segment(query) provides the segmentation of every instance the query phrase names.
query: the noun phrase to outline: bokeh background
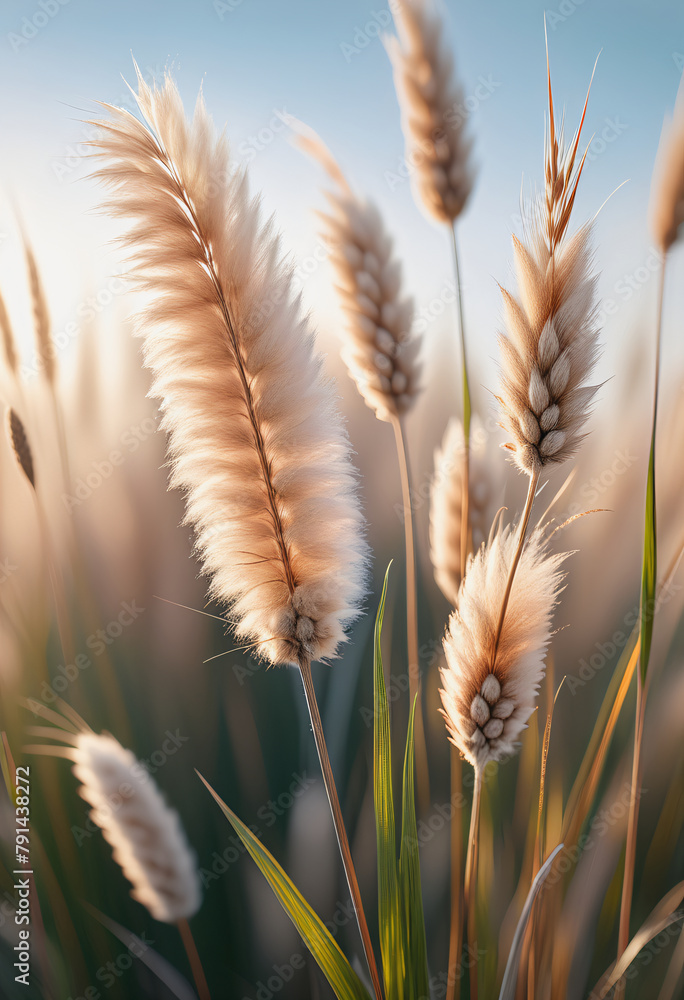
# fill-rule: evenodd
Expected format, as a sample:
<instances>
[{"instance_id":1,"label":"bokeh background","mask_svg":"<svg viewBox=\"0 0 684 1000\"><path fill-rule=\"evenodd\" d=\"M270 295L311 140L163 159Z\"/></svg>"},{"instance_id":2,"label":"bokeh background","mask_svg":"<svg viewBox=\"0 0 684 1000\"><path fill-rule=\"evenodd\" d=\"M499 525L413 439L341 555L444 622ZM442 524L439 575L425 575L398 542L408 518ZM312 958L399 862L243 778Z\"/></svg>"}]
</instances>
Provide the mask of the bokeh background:
<instances>
[{"instance_id":1,"label":"bokeh background","mask_svg":"<svg viewBox=\"0 0 684 1000\"><path fill-rule=\"evenodd\" d=\"M133 307L113 224L101 214L87 156L100 101L132 107L133 58L149 82L172 70L189 110L200 90L279 227L341 398L357 458L374 559L367 611L338 663L317 669L325 725L365 896L374 909L374 832L369 782L372 620L386 563L395 558L386 628L398 756L406 721L400 492L391 432L365 407L339 360L340 315L313 210L324 206L321 171L291 145L283 116L293 115L317 129L358 189L378 204L393 235L424 332L424 390L409 422L421 574L420 623L431 784L420 792L425 834L422 857L431 964L437 992L447 953L448 835L439 811L449 801L448 746L438 710L438 668L448 607L432 579L427 543L428 491L435 447L460 402L452 282L446 235L425 219L413 200L389 61L379 36L392 28L384 3L252 0L91 3L23 0L0 9L0 134L0 282L21 348L25 407L56 547L66 567L76 538L81 569L65 571L84 612L79 637L92 662L62 693L94 728L107 728L143 758L166 756L154 775L183 819L207 884L205 902L193 926L215 997L325 997L327 988L309 960L274 992L265 983L305 950L248 858L236 855L230 829L193 774L198 767L246 822L252 822L318 911L339 925L338 938L347 951L359 951L297 676L265 669L239 652L222 623L203 616L205 594L178 496L166 491L164 444L128 320ZM673 2L449 3L447 25L463 84L478 166L477 187L459 227L466 323L477 408L486 426L492 462L503 463L493 412L500 305L497 282L511 286L511 232L521 232L521 205L542 182L546 68L544 12L555 95L573 131L599 52L585 129L592 142L574 213L579 221L593 217L604 350L599 376L604 383L573 482L559 503L558 520L592 507L606 510L572 523L562 541L574 550L552 655L553 683L568 675L556 706L548 782L556 812L568 792L620 650L611 639L638 603L644 480L648 446L657 260L646 225L650 178L664 115L672 108L684 65L684 8ZM86 810L65 761L31 758L37 780L54 790L35 805L34 822L55 876L46 880L45 916L58 997L79 996L94 983L104 996L169 996L139 962L106 989L96 972L123 949L81 905L84 899L154 944L188 976L174 932L155 923L132 901L99 833L86 830ZM3 443L0 477L1 722L19 759L31 719L18 697L49 698L61 662L31 498ZM683 873L681 588L658 616L649 711L635 914L641 918ZM595 809L606 811L605 831L580 861L562 925L578 950L567 995L579 998L612 959L633 709L628 699ZM492 988L518 913L511 904L522 869L544 715L532 719L520 758L501 766L486 789L483 859L492 946L484 964ZM684 533L682 506L684 258L674 251L666 296L659 488L661 565L670 563ZM19 223L34 246L51 311L72 462L72 492L61 489L52 412L36 356ZM143 610L97 654L86 621L107 628L130 603ZM651 997L649 976L666 965L676 941L674 934L631 987L634 996ZM524 485L510 469L501 502L519 510ZM0 989L16 996L7 944L0 953ZM161 752L169 731L180 737L176 753ZM11 943L11 921L4 916L0 932ZM18 402L5 379L2 398ZM549 501L563 478L545 487Z\"/></svg>"}]
</instances>

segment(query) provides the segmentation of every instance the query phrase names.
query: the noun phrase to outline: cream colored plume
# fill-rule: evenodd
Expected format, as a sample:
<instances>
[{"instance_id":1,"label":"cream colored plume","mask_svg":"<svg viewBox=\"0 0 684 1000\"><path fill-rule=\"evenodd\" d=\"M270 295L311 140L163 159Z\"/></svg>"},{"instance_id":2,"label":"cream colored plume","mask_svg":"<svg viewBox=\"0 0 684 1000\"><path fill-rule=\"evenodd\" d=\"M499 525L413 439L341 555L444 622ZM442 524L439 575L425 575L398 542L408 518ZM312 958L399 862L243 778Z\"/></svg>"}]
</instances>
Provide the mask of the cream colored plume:
<instances>
[{"instance_id":1,"label":"cream colored plume","mask_svg":"<svg viewBox=\"0 0 684 1000\"><path fill-rule=\"evenodd\" d=\"M454 73L453 58L444 40L445 26L433 0L397 0L391 7L399 37L386 39L386 47L393 65L395 84L401 107L403 127L406 143L406 158L411 170L416 194L429 214L439 222L452 223L462 213L475 181L472 161L472 141L467 132L468 115L465 110L463 90Z\"/></svg>"},{"instance_id":2,"label":"cream colored plume","mask_svg":"<svg viewBox=\"0 0 684 1000\"><path fill-rule=\"evenodd\" d=\"M451 614L444 642L446 666L441 670L443 711L451 741L476 768L483 768L489 760L498 760L516 752L516 743L532 712L544 672L546 650L551 637L551 616L559 596L563 575L559 568L569 553L554 555L548 553L542 531L538 528L526 541L515 576L497 648L494 648L494 638L517 540L516 533L508 526L496 531L488 543L469 559L465 577L459 592L457 609Z\"/></svg>"},{"instance_id":3,"label":"cream colored plume","mask_svg":"<svg viewBox=\"0 0 684 1000\"><path fill-rule=\"evenodd\" d=\"M448 424L440 447L435 450L434 473L430 493L430 552L436 582L447 600L456 607L461 579L461 539L463 484L464 439L462 423L453 417ZM481 422L475 417L471 431L469 477L469 519L472 536L472 550L477 551L487 538L493 519L503 500L503 480L500 463L490 461L487 452L487 434Z\"/></svg>"},{"instance_id":4,"label":"cream colored plume","mask_svg":"<svg viewBox=\"0 0 684 1000\"><path fill-rule=\"evenodd\" d=\"M144 121L121 109L107 106L111 119L99 123L98 151L104 162L97 175L113 191L108 210L132 224L123 242L132 255L130 270L150 299L137 321L169 440L173 484L186 492L188 520L195 526L199 554L212 581L211 594L226 604L239 638L253 644L258 654L277 665L333 656L344 637L344 626L356 617L363 589L366 549L348 438L338 411L334 387L325 376L311 326L291 291L291 269L284 264L273 224L261 222L258 201L250 196L245 172L232 161L225 138L217 138L201 95L191 121L186 120L178 90L170 78L152 90L138 75L138 102Z\"/></svg>"},{"instance_id":5,"label":"cream colored plume","mask_svg":"<svg viewBox=\"0 0 684 1000\"><path fill-rule=\"evenodd\" d=\"M354 194L329 150L312 130L297 123L297 144L322 165L336 186L335 192L326 192L331 206L331 213L321 214L323 225L322 237L328 246L337 281L337 288L347 321L343 358L363 398L381 420L390 421L408 411L413 404L419 389L420 368L417 361L420 339L412 336L413 302L402 295L400 263L394 255L392 239L388 236L379 210L368 201L362 201Z\"/></svg>"},{"instance_id":6,"label":"cream colored plume","mask_svg":"<svg viewBox=\"0 0 684 1000\"><path fill-rule=\"evenodd\" d=\"M513 440L506 445L518 467L529 475L573 456L582 439L582 433L597 386L586 385L599 354L595 285L592 260L590 223L568 237L568 226L586 154L578 161L577 156L584 115L569 149L563 149L562 136L557 136L549 81L549 133L547 137L545 193L530 224L525 242L513 238L518 291L517 298L503 290L505 326L506 332L499 337L501 352L501 399L503 425Z\"/></svg>"},{"instance_id":7,"label":"cream colored plume","mask_svg":"<svg viewBox=\"0 0 684 1000\"><path fill-rule=\"evenodd\" d=\"M89 817L100 829L113 850L113 857L133 887L131 895L147 909L155 919L169 923L191 918L201 906L201 892L196 860L189 847L177 813L168 807L151 777L134 755L110 735L84 732L74 737L73 774L81 782L80 795L93 807Z\"/></svg>"},{"instance_id":8,"label":"cream colored plume","mask_svg":"<svg viewBox=\"0 0 684 1000\"><path fill-rule=\"evenodd\" d=\"M662 133L651 188L650 217L651 229L658 248L665 254L680 236L680 228L684 222L684 81L680 87L672 119L665 122Z\"/></svg>"}]
</instances>

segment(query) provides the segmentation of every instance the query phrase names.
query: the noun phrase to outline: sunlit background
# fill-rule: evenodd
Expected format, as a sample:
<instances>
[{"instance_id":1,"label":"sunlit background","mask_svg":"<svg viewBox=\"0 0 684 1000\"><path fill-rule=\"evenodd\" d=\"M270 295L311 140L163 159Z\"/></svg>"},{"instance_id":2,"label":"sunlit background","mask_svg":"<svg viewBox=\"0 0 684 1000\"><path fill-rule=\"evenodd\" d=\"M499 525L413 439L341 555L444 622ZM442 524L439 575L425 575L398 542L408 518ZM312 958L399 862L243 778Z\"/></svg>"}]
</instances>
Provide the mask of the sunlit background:
<instances>
[{"instance_id":1,"label":"sunlit background","mask_svg":"<svg viewBox=\"0 0 684 1000\"><path fill-rule=\"evenodd\" d=\"M424 490L446 422L460 407L451 265L446 234L423 216L412 195L392 74L381 36L393 28L383 1L178 0L102 3L23 0L0 8L0 287L14 321L44 483L58 476L50 406L41 394L20 229L33 244L48 297L72 448L73 492L50 492L51 521L76 527L99 621L115 622L123 603L136 600L146 610L110 649L123 705L87 670L65 695L94 728L107 728L143 758L157 750L168 729L190 737L157 776L188 829L208 885L195 933L217 998L255 998L274 968L304 948L247 858L221 868L230 833L193 774L199 767L246 821L256 820L265 841L327 919L346 898L300 690L288 671L269 673L233 650L230 633L199 614L205 596L178 496L165 492L164 444L127 320L134 306L120 277L127 267L114 241L119 229L102 215L88 155L101 102L133 108L134 59L148 83L172 71L189 112L199 91L276 220L339 391L359 466L374 561L368 611L339 665L319 675L333 765L339 775L364 888L373 902L375 889L372 807L367 781L371 733L362 710L372 698L369 640L379 583L389 558L398 560L387 627L397 659L402 660L402 527L394 511L400 496L391 432L364 406L339 359L340 316L314 211L324 207L322 171L292 145L284 118L292 114L321 133L359 193L376 201L393 236L424 329L424 391L408 423L416 490ZM544 118L547 105L544 13L556 104L565 108L569 133L575 129L598 56L585 127L590 149L574 212L576 223L596 217L594 242L604 349L598 376L604 383L576 478L560 506L562 515L604 508L568 528L566 546L576 548L552 657L556 685L564 674L574 679L558 698L549 783L557 813L586 745L618 651L592 672L579 673L638 601L644 481L648 444L657 260L647 226L650 177L664 117L672 110L684 64L684 6L673 1L561 0L558 4L448 1L447 22L475 146L478 182L457 232L463 264L465 314L476 402L483 420L491 416L497 384L496 335L502 322L498 283L512 286L511 234L521 232L521 207L543 183ZM681 804L681 601L673 600L655 642L661 671L648 718L662 721L647 759L636 907L642 918L682 873ZM43 668L24 653L26 636L47 634L47 603L30 500L5 448L2 464L2 551L14 568L6 608L20 617L22 642L7 639L3 652L4 722L18 754L25 737L17 696L42 697ZM150 918L133 902L98 833L78 843L86 813L64 760L35 764L67 801L61 834L40 806L35 815L55 858L60 835L72 838L78 873L65 854L54 863L68 896L78 934L94 924L79 902L83 898L140 935ZM520 776L534 773L544 719L532 723L521 759L501 767L486 807L488 837L483 846L492 938L510 944L516 910L510 908L525 847L525 802L534 810L536 790L520 791ZM678 249L669 270L664 327L662 506L663 567L681 542L684 259ZM583 960L567 995L579 999L585 979L596 980L615 953L609 928L616 906L624 809L578 881L590 898L577 939ZM421 639L425 646L427 740L436 762L427 806L448 799L448 750L438 706L436 666L448 607L433 583L427 544L427 502L417 502L419 560L422 568ZM442 828L422 849L431 961L437 974L446 964L448 840ZM76 997L119 944L98 926L73 979L60 971L56 998ZM612 777L600 786L606 802L619 801L630 753L630 700L618 729ZM133 969L103 996L172 996L146 972ZM290 998L329 996L311 963L277 993ZM153 925L155 947L190 976L170 931ZM264 803L299 782L306 791L270 822ZM524 485L511 470L505 498L512 512L519 508ZM48 641L48 674L54 678L60 656L53 628ZM404 693L395 706L399 750L407 713ZM359 950L350 921L340 929L340 942ZM3 952L0 991L14 992ZM487 983L496 982L497 956L487 959ZM125 455L121 465L106 472L112 449ZM504 462L495 446L504 439L493 431L491 460ZM651 997L645 978L630 997ZM68 955L69 935L52 946ZM549 502L564 476L546 487Z\"/></svg>"}]
</instances>

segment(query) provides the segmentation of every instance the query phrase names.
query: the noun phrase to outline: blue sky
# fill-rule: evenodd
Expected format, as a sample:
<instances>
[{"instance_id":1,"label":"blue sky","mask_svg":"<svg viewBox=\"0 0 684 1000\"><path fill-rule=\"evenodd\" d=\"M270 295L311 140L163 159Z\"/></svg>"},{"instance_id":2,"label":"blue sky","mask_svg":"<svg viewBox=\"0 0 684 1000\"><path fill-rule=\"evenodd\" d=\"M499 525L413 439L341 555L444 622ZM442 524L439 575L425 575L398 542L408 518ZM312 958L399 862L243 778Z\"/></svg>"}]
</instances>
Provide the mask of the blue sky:
<instances>
[{"instance_id":1,"label":"blue sky","mask_svg":"<svg viewBox=\"0 0 684 1000\"><path fill-rule=\"evenodd\" d=\"M289 144L284 132L272 129L279 111L296 115L317 129L331 147L359 191L378 201L405 264L406 283L422 309L440 297L451 274L445 234L422 216L412 198L410 184L397 175L404 147L389 63L378 34L387 28L389 11L383 1L353 0L344 3L265 0L108 2L25 0L3 4L0 13L0 128L4 139L0 178L0 284L19 309L20 268L9 199L17 202L32 234L59 327L73 316L89 289L104 287L118 260L106 246L112 230L94 211L98 197L81 159L90 131L81 120L95 112L97 99L119 103L127 98L122 76L132 79L132 55L148 76L171 66L189 108L201 86L217 124L227 129L237 151L250 150L253 186L262 191L267 211L275 211L288 249L304 262L315 254L318 241L312 209L322 205L319 171ZM486 96L470 115L479 169L475 194L460 224L468 331L485 382L491 386L501 305L495 281L511 282L510 235L517 227L521 188L529 194L542 178L545 96L544 10L547 16L555 96L574 129L597 53L601 52L587 116L586 135L595 137L577 202L576 221L588 219L623 181L628 181L603 208L596 225L596 256L602 297L616 303L616 312L606 321L606 375L624 343L649 317L654 283L648 279L649 240L646 219L650 176L664 113L672 107L684 64L684 8L680 3L559 0L548 6L536 1L447 2L448 31L467 96L485 80ZM324 266L304 282L304 295L326 335L339 323L329 291L330 275ZM449 327L443 318L432 323L428 354L438 352ZM684 295L671 281L670 309L681 308Z\"/></svg>"}]
</instances>

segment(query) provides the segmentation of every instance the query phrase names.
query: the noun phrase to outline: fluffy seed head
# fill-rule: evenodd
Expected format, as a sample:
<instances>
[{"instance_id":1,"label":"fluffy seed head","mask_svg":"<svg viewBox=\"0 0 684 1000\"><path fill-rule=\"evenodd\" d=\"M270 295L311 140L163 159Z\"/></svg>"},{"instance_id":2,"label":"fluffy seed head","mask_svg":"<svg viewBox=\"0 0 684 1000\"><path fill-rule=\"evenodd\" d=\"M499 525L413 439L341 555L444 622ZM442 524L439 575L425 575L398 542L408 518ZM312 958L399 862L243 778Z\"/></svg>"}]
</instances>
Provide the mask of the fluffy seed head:
<instances>
[{"instance_id":1,"label":"fluffy seed head","mask_svg":"<svg viewBox=\"0 0 684 1000\"><path fill-rule=\"evenodd\" d=\"M586 385L599 353L596 317L595 278L592 270L591 227L588 223L568 237L568 226L586 154L578 163L577 156L584 115L570 147L564 150L562 135L557 136L549 78L549 132L547 138L544 196L531 222L527 240L513 240L518 290L517 298L503 289L505 330L499 337L501 353L501 406L504 427L513 439L507 445L517 466L528 475L544 466L559 463L573 455L583 438L582 429L590 411L590 405L598 387Z\"/></svg>"},{"instance_id":2,"label":"fluffy seed head","mask_svg":"<svg viewBox=\"0 0 684 1000\"><path fill-rule=\"evenodd\" d=\"M328 247L337 282L337 289L347 320L343 357L360 393L379 418L388 421L408 411L415 401L419 388L420 368L417 359L421 339L411 336L414 303L402 295L400 263L394 255L392 239L387 235L381 214L374 205L360 199L354 194L337 163L315 132L299 124L297 141L301 148L323 165L335 185L334 192L326 192L332 210L322 215L322 236Z\"/></svg>"},{"instance_id":3,"label":"fluffy seed head","mask_svg":"<svg viewBox=\"0 0 684 1000\"><path fill-rule=\"evenodd\" d=\"M14 409L9 408L7 418L8 433L11 446L17 462L33 489L35 489L35 476L32 452L23 422Z\"/></svg>"},{"instance_id":4,"label":"fluffy seed head","mask_svg":"<svg viewBox=\"0 0 684 1000\"><path fill-rule=\"evenodd\" d=\"M430 553L436 582L444 595L451 604L456 605L461 581L461 520L463 489L464 438L462 424L453 417L447 426L441 445L435 452L434 463L435 470L430 492ZM472 549L476 551L484 542L503 495L503 485L499 464L487 460L487 435L480 421L476 418L472 422L469 473L469 519L472 536Z\"/></svg>"},{"instance_id":5,"label":"fluffy seed head","mask_svg":"<svg viewBox=\"0 0 684 1000\"><path fill-rule=\"evenodd\" d=\"M134 755L109 734L79 733L75 740L73 774L81 782L80 794L91 806L90 818L100 829L113 850L113 857L133 887L131 895L147 909L155 919L170 923L193 916L201 905L201 892L196 860L188 844L177 813L168 807L151 777Z\"/></svg>"},{"instance_id":6,"label":"fluffy seed head","mask_svg":"<svg viewBox=\"0 0 684 1000\"><path fill-rule=\"evenodd\" d=\"M454 74L453 58L444 40L446 28L433 0L397 0L392 9L398 36L387 39L385 44L393 66L395 84L401 107L403 128L406 142L406 157L413 170L414 189L418 198L430 216L442 223L452 223L462 212L473 188L472 143L466 128L468 117L464 103L464 93Z\"/></svg>"},{"instance_id":7,"label":"fluffy seed head","mask_svg":"<svg viewBox=\"0 0 684 1000\"><path fill-rule=\"evenodd\" d=\"M26 236L24 235L24 246L34 322L36 349L48 383L53 385L57 375L55 360L54 346L50 337L51 322L46 297L35 256Z\"/></svg>"},{"instance_id":8,"label":"fluffy seed head","mask_svg":"<svg viewBox=\"0 0 684 1000\"><path fill-rule=\"evenodd\" d=\"M665 254L678 238L684 219L684 83L681 83L672 119L664 123L651 188L650 220L652 233L659 249Z\"/></svg>"},{"instance_id":9,"label":"fluffy seed head","mask_svg":"<svg viewBox=\"0 0 684 1000\"><path fill-rule=\"evenodd\" d=\"M239 638L254 644L258 654L275 664L334 657L347 623L357 615L364 584L366 548L349 443L337 406L334 388L323 373L321 357L314 350L313 331L292 293L292 270L283 263L272 225L261 222L258 202L250 197L245 172L234 167L225 140L217 137L201 96L191 121L186 120L178 90L168 77L161 87L149 88L139 75L138 101L143 122L125 110L109 107L110 119L100 123L99 154L105 162L98 175L113 193L108 210L132 224L124 242L132 253L132 269L150 302L137 321L168 437L173 483L187 494L187 518L195 527L199 554L212 581L212 595L227 604Z\"/></svg>"},{"instance_id":10,"label":"fluffy seed head","mask_svg":"<svg viewBox=\"0 0 684 1000\"><path fill-rule=\"evenodd\" d=\"M515 532L507 525L495 533L489 542L470 558L458 597L457 607L450 617L444 642L446 665L441 671L443 712L451 741L473 765L481 768L490 760L498 760L516 752L516 743L532 712L544 671L545 652L550 639L552 610L557 602L563 576L559 568L568 554L549 555L542 531L538 529L527 539L516 573L495 656L493 642L511 563L517 543Z\"/></svg>"},{"instance_id":11,"label":"fluffy seed head","mask_svg":"<svg viewBox=\"0 0 684 1000\"><path fill-rule=\"evenodd\" d=\"M3 350L6 364L9 371L15 376L18 368L18 360L14 335L11 323L3 297L0 294L0 337L2 340Z\"/></svg>"}]
</instances>

